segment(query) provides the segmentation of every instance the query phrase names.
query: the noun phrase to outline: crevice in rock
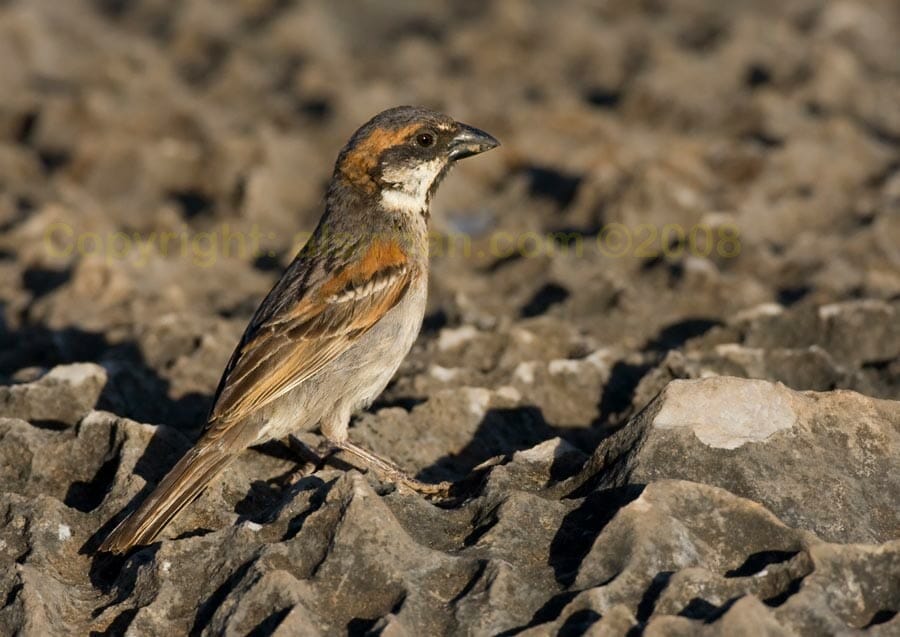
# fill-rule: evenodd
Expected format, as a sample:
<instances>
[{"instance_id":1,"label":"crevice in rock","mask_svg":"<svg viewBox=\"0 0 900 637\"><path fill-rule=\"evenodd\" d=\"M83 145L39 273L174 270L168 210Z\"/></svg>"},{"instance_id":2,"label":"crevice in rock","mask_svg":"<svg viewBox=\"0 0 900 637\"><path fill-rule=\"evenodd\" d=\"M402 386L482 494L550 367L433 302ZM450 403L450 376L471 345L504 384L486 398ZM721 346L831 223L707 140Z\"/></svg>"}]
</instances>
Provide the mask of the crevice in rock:
<instances>
[{"instance_id":1,"label":"crevice in rock","mask_svg":"<svg viewBox=\"0 0 900 637\"><path fill-rule=\"evenodd\" d=\"M888 622L898 615L898 611L893 609L882 609L873 614L873 615L869 622L862 629L868 629L877 625L883 624Z\"/></svg>"},{"instance_id":2,"label":"crevice in rock","mask_svg":"<svg viewBox=\"0 0 900 637\"><path fill-rule=\"evenodd\" d=\"M28 423L39 429L59 432L64 431L70 428L69 424L57 420L39 419L30 419Z\"/></svg>"},{"instance_id":3,"label":"crevice in rock","mask_svg":"<svg viewBox=\"0 0 900 637\"><path fill-rule=\"evenodd\" d=\"M347 625L347 633L348 637L362 637L368 634L383 617L383 615L375 618L355 618L349 621ZM393 604L389 612L396 615L401 609L407 597L406 591L401 593Z\"/></svg>"},{"instance_id":4,"label":"crevice in rock","mask_svg":"<svg viewBox=\"0 0 900 637\"><path fill-rule=\"evenodd\" d=\"M773 550L754 553L747 557L743 564L736 568L730 570L725 573L726 578L746 577L754 575L762 571L769 565L787 562L791 560L794 556L798 555L799 551L793 551Z\"/></svg>"},{"instance_id":5,"label":"crevice in rock","mask_svg":"<svg viewBox=\"0 0 900 637\"><path fill-rule=\"evenodd\" d=\"M737 601L738 597L731 599L720 605L713 604L699 597L694 597L677 615L692 619L701 620L705 623L711 623L715 621L725 614L732 605Z\"/></svg>"},{"instance_id":6,"label":"crevice in rock","mask_svg":"<svg viewBox=\"0 0 900 637\"><path fill-rule=\"evenodd\" d=\"M588 629L602 618L600 614L591 609L582 609L569 616L560 628L558 633L558 637L577 637L585 634Z\"/></svg>"},{"instance_id":7,"label":"crevice in rock","mask_svg":"<svg viewBox=\"0 0 900 637\"><path fill-rule=\"evenodd\" d=\"M3 606L4 608L13 604L23 589L24 585L20 580L11 587L5 599Z\"/></svg>"},{"instance_id":8,"label":"crevice in rock","mask_svg":"<svg viewBox=\"0 0 900 637\"><path fill-rule=\"evenodd\" d=\"M476 567L472 575L465 585L460 591L449 603L452 605L465 598L475 587L484 575L486 571L489 561L485 559L480 559L477 563Z\"/></svg>"},{"instance_id":9,"label":"crevice in rock","mask_svg":"<svg viewBox=\"0 0 900 637\"><path fill-rule=\"evenodd\" d=\"M216 611L230 594L246 576L258 558L254 557L243 564L232 572L225 580L205 601L201 603L196 614L194 622L189 632L192 637L201 634L202 630L208 625Z\"/></svg>"},{"instance_id":10,"label":"crevice in rock","mask_svg":"<svg viewBox=\"0 0 900 637\"><path fill-rule=\"evenodd\" d=\"M569 290L562 286L555 283L547 283L537 290L526 304L521 309L520 314L522 318L532 318L546 313L550 308L563 302L570 296Z\"/></svg>"},{"instance_id":11,"label":"crevice in rock","mask_svg":"<svg viewBox=\"0 0 900 637\"><path fill-rule=\"evenodd\" d=\"M720 319L702 318L688 318L666 326L651 340L645 346L646 351L666 352L683 346L688 340L704 334L713 328L723 324Z\"/></svg>"},{"instance_id":12,"label":"crevice in rock","mask_svg":"<svg viewBox=\"0 0 900 637\"><path fill-rule=\"evenodd\" d=\"M45 268L34 266L26 269L22 275L22 280L24 287L32 293L32 302L33 302L49 294L70 281L72 274L72 268L55 269Z\"/></svg>"},{"instance_id":13,"label":"crevice in rock","mask_svg":"<svg viewBox=\"0 0 900 637\"><path fill-rule=\"evenodd\" d=\"M529 192L534 197L548 199L556 203L560 209L565 209L574 199L583 180L583 175L573 175L552 167L538 166L529 166L524 169L529 181Z\"/></svg>"},{"instance_id":14,"label":"crevice in rock","mask_svg":"<svg viewBox=\"0 0 900 637\"><path fill-rule=\"evenodd\" d=\"M457 452L443 456L417 473L416 477L421 480L434 480L469 481L475 468L491 458L502 456L508 459L517 451L530 448L547 440L558 437L562 438L574 446L581 448L579 441L580 433L572 428L556 427L547 423L540 408L527 405L513 408L489 408L469 442Z\"/></svg>"},{"instance_id":15,"label":"crevice in rock","mask_svg":"<svg viewBox=\"0 0 900 637\"><path fill-rule=\"evenodd\" d=\"M468 547L474 545L499 522L498 510L502 503L501 500L485 510L480 511L473 520L473 526L472 531L463 539L463 546Z\"/></svg>"},{"instance_id":16,"label":"crevice in rock","mask_svg":"<svg viewBox=\"0 0 900 637\"><path fill-rule=\"evenodd\" d=\"M104 631L90 631L90 637L118 637L126 634L127 630L134 618L137 614L139 609L126 609L118 614Z\"/></svg>"},{"instance_id":17,"label":"crevice in rock","mask_svg":"<svg viewBox=\"0 0 900 637\"><path fill-rule=\"evenodd\" d=\"M214 201L208 194L199 191L187 189L187 190L174 191L169 193L169 198L179 206L182 215L184 219L190 221L200 216L210 213L214 208Z\"/></svg>"},{"instance_id":18,"label":"crevice in rock","mask_svg":"<svg viewBox=\"0 0 900 637\"><path fill-rule=\"evenodd\" d=\"M630 411L635 392L642 378L655 367L648 363L635 364L624 361L618 361L612 367L609 378L603 388L598 407L599 415L595 424L614 422L618 421L620 417Z\"/></svg>"},{"instance_id":19,"label":"crevice in rock","mask_svg":"<svg viewBox=\"0 0 900 637\"><path fill-rule=\"evenodd\" d=\"M803 576L792 579L784 591L777 595L764 599L763 601L767 606L774 607L778 607L785 603L787 599L795 594L800 590L802 583L808 575L803 575Z\"/></svg>"},{"instance_id":20,"label":"crevice in rock","mask_svg":"<svg viewBox=\"0 0 900 637\"><path fill-rule=\"evenodd\" d=\"M574 582L582 562L591 550L596 539L620 509L639 497L643 490L642 486L629 485L622 487L595 491L587 495L579 505L565 516L550 545L548 563L553 569L556 580L563 586L569 586Z\"/></svg>"},{"instance_id":21,"label":"crevice in rock","mask_svg":"<svg viewBox=\"0 0 900 637\"><path fill-rule=\"evenodd\" d=\"M215 532L215 529L204 527L199 527L182 532L172 539L180 540L187 539L197 537L202 537L211 533Z\"/></svg>"},{"instance_id":22,"label":"crevice in rock","mask_svg":"<svg viewBox=\"0 0 900 637\"><path fill-rule=\"evenodd\" d=\"M85 513L93 511L103 502L113 483L121 461L121 443L116 444L116 429L111 427L109 433L109 446L103 462L90 481L77 481L71 484L64 499L64 504Z\"/></svg>"},{"instance_id":23,"label":"crevice in rock","mask_svg":"<svg viewBox=\"0 0 900 637\"><path fill-rule=\"evenodd\" d=\"M266 637L272 634L291 611L293 607L287 607L273 612L249 632L247 633L247 637Z\"/></svg>"},{"instance_id":24,"label":"crevice in rock","mask_svg":"<svg viewBox=\"0 0 900 637\"><path fill-rule=\"evenodd\" d=\"M111 601L93 610L91 615L94 619L110 608L119 605L131 596L135 588L140 568L144 565L153 562L161 544L157 543L149 546L136 548L128 555L120 555L105 553L96 554L92 560L89 574L91 583L103 593L107 593L115 589L116 593Z\"/></svg>"},{"instance_id":25,"label":"crevice in rock","mask_svg":"<svg viewBox=\"0 0 900 637\"><path fill-rule=\"evenodd\" d=\"M656 604L662 593L668 585L674 573L673 571L661 571L655 575L649 585L637 606L636 615L638 622L645 623L652 615Z\"/></svg>"},{"instance_id":26,"label":"crevice in rock","mask_svg":"<svg viewBox=\"0 0 900 637\"><path fill-rule=\"evenodd\" d=\"M535 612L531 619L527 624L499 633L497 637L511 637L524 631L530 628L556 620L560 615L564 609L579 593L579 591L567 591L553 596L540 608Z\"/></svg>"},{"instance_id":27,"label":"crevice in rock","mask_svg":"<svg viewBox=\"0 0 900 637\"><path fill-rule=\"evenodd\" d=\"M282 539L284 541L294 538L301 532L308 518L320 509L324 503L329 492L338 479L336 478L326 483L317 478L311 477L297 483L294 489L309 490L314 490L310 497L309 504L305 510L290 519ZM287 501L292 500L299 491L292 490L288 497ZM301 483L309 482L310 486L303 485L301 489Z\"/></svg>"}]
</instances>

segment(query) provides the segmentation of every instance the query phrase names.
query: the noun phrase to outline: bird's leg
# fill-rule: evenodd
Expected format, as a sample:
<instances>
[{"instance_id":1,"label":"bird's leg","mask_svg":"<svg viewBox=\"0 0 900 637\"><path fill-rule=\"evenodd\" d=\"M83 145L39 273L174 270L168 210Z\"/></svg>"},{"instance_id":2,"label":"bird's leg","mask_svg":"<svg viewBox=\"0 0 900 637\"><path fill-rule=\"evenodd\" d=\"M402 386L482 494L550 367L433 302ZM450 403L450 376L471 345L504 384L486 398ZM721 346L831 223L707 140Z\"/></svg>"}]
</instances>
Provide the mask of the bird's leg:
<instances>
[{"instance_id":1,"label":"bird's leg","mask_svg":"<svg viewBox=\"0 0 900 637\"><path fill-rule=\"evenodd\" d=\"M328 459L338 449L331 442L326 440L326 444L315 450L291 433L288 437L288 444L291 449L299 458L303 463L312 465L313 469L308 473L313 473L323 468ZM324 446L324 449L320 448Z\"/></svg>"},{"instance_id":2,"label":"bird's leg","mask_svg":"<svg viewBox=\"0 0 900 637\"><path fill-rule=\"evenodd\" d=\"M336 443L339 448L359 458L369 467L384 475L384 477L393 482L398 483L424 495L443 497L448 496L452 483L446 482L434 484L421 482L409 476L399 467L390 461L375 454L345 438L342 442Z\"/></svg>"}]
</instances>

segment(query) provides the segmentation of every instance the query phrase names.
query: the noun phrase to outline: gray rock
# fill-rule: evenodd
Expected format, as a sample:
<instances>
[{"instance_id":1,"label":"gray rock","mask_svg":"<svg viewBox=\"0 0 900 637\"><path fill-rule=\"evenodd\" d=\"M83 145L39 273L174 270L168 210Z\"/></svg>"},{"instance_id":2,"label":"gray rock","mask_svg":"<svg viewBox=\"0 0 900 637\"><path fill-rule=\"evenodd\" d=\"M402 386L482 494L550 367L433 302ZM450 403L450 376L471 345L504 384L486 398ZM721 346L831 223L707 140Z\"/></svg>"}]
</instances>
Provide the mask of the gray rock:
<instances>
[{"instance_id":1,"label":"gray rock","mask_svg":"<svg viewBox=\"0 0 900 637\"><path fill-rule=\"evenodd\" d=\"M4 420L3 450L32 450L31 472L5 482L2 557L10 567L1 582L9 602L0 612L0 622L36 633L65 625L71 630L128 630L133 633L245 634L256 629L275 634L376 630L396 634L523 631L534 635L589 629L597 634L622 634L638 626L650 634L751 634L755 627L770 634L834 632L871 625L889 635L900 592L892 584L900 555L896 539L879 545L829 544L824 535L887 534L878 513L883 504L868 493L868 512L836 499L834 509L783 506L782 484L800 505L816 499L802 490L814 482L820 498L834 492L859 493L864 479L893 479L876 463L888 461L896 405L847 393L802 394L768 382L716 377L700 381L676 381L648 409L599 447L598 452L569 481L553 482L554 470L574 471L585 457L559 439L522 451L490 470L483 487L461 506L440 509L411 494L380 494L360 474L332 469L284 481L285 461L250 452L222 482L191 505L165 537L209 529L197 536L168 539L113 562L83 554L99 526L142 489L142 460L149 451L173 461L186 442L168 428L144 426L96 411L82 420L75 440L59 440L63 432L38 429L21 420ZM778 474L764 459L782 460L781 438L829 452L839 422L848 461L818 465L818 482L782 466ZM58 491L80 472L114 486L105 502L89 502ZM851 474L847 466L858 452L868 475ZM615 454L626 433L631 439L626 457ZM115 464L105 469L84 466L105 457ZM70 465L58 461L62 447L69 449ZM246 494L247 483L266 478ZM855 523L838 530L836 519ZM784 509L778 518L766 507Z\"/></svg>"},{"instance_id":2,"label":"gray rock","mask_svg":"<svg viewBox=\"0 0 900 637\"><path fill-rule=\"evenodd\" d=\"M40 424L68 426L76 425L95 405L107 381L107 374L103 368L93 363L81 363L55 367L37 380L29 383L0 388L0 417L21 419Z\"/></svg>"},{"instance_id":3,"label":"gray rock","mask_svg":"<svg viewBox=\"0 0 900 637\"><path fill-rule=\"evenodd\" d=\"M597 486L612 488L634 483L643 484L666 478L686 479L717 486L764 504L789 524L816 532L820 537L837 542L885 542L897 536L900 525L895 495L900 489L900 459L890 451L900 445L900 403L873 399L848 391L823 393L795 392L777 383L728 377L714 377L700 380L674 381L630 423L598 447L582 477L597 475Z\"/></svg>"}]
</instances>

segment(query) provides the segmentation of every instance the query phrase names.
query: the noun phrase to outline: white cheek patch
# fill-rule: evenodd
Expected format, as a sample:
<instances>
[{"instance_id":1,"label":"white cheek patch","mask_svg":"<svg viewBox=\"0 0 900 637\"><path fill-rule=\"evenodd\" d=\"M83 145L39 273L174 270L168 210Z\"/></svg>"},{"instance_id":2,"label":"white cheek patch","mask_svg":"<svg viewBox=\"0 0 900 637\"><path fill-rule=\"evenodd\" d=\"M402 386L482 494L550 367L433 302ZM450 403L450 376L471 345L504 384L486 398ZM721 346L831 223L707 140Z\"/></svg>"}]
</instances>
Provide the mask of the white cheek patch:
<instances>
[{"instance_id":1,"label":"white cheek patch","mask_svg":"<svg viewBox=\"0 0 900 637\"><path fill-rule=\"evenodd\" d=\"M396 167L385 170L382 175L383 180L390 185L382 190L381 201L385 207L397 211L418 213L426 208L428 193L435 179L443 169L445 162L441 159L435 159L428 162L419 163L415 165Z\"/></svg>"}]
</instances>

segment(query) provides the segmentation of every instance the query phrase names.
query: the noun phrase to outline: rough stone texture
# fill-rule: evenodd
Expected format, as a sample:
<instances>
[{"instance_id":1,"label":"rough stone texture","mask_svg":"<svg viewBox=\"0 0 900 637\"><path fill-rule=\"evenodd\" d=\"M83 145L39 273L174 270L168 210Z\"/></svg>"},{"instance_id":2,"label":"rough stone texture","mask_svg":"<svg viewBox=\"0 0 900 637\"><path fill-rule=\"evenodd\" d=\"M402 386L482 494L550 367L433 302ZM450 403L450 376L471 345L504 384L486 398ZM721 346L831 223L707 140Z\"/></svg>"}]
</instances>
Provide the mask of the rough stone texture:
<instances>
[{"instance_id":1,"label":"rough stone texture","mask_svg":"<svg viewBox=\"0 0 900 637\"><path fill-rule=\"evenodd\" d=\"M761 503L789 524L816 532L823 539L841 542L883 542L900 537L900 510L897 506L897 495L900 491L900 458L894 452L900 445L900 402L877 400L849 391L796 393L779 384L724 376L695 380L673 380L649 406L625 427L600 444L578 480L591 479L593 488L614 488L633 483L647 484L661 479L678 478L715 485Z\"/></svg>"},{"instance_id":2,"label":"rough stone texture","mask_svg":"<svg viewBox=\"0 0 900 637\"><path fill-rule=\"evenodd\" d=\"M34 424L46 426L70 426L76 424L95 406L107 379L104 369L96 364L82 363L56 367L35 381L7 387L0 387L0 411L5 417L26 419Z\"/></svg>"},{"instance_id":3,"label":"rough stone texture","mask_svg":"<svg viewBox=\"0 0 900 637\"><path fill-rule=\"evenodd\" d=\"M405 635L895 635L900 633L900 532L896 497L900 487L900 8L894 0L669 2L420 2L7 0L0 3L0 444L0 634ZM122 515L158 481L197 435L223 366L252 311L315 222L335 154L355 127L378 110L401 103L427 103L493 133L504 146L458 167L434 201L433 279L425 329L388 391L351 429L352 437L428 480L461 480L458 500L437 506L355 471L343 456L311 476L283 443L249 451L168 529L162 541L121 558L94 556L93 549ZM525 239L518 256L500 248Z\"/></svg>"}]
</instances>

